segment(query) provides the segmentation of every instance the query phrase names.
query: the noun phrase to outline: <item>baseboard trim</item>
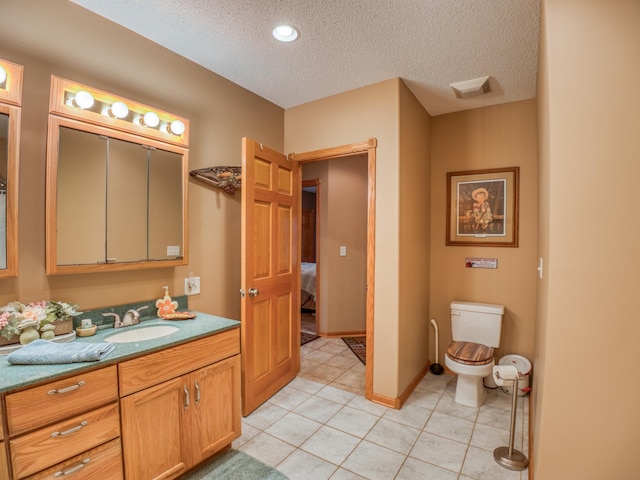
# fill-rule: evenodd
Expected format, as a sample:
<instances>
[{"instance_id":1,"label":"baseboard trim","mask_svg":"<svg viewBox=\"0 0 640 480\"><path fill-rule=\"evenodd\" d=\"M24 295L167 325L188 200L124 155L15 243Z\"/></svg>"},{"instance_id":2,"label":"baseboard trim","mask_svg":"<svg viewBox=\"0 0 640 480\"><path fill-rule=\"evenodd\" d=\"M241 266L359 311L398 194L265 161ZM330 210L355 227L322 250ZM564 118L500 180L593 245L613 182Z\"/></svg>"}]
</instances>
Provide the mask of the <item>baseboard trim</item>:
<instances>
[{"instance_id":1,"label":"baseboard trim","mask_svg":"<svg viewBox=\"0 0 640 480\"><path fill-rule=\"evenodd\" d=\"M396 409L400 409L401 407L399 398L394 398L374 393L372 396L371 401L390 408Z\"/></svg>"},{"instance_id":2,"label":"baseboard trim","mask_svg":"<svg viewBox=\"0 0 640 480\"><path fill-rule=\"evenodd\" d=\"M366 336L366 331L347 331L345 332L322 332L318 333L319 336L329 338L355 337L360 336Z\"/></svg>"},{"instance_id":3,"label":"baseboard trim","mask_svg":"<svg viewBox=\"0 0 640 480\"><path fill-rule=\"evenodd\" d=\"M411 383L407 387L399 397L395 398L373 393L371 401L395 409L401 409L417 386L427 373L429 371L430 363L428 362L425 367L421 370Z\"/></svg>"}]
</instances>

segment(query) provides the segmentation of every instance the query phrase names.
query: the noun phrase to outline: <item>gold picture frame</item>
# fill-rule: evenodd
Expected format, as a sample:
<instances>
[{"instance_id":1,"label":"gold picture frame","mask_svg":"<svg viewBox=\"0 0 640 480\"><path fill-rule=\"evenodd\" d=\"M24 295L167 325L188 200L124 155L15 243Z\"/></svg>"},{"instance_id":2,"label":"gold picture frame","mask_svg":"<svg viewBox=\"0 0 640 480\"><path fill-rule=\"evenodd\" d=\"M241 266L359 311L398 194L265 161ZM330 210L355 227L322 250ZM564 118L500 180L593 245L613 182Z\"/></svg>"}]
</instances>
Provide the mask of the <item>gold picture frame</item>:
<instances>
[{"instance_id":1,"label":"gold picture frame","mask_svg":"<svg viewBox=\"0 0 640 480\"><path fill-rule=\"evenodd\" d=\"M446 246L487 246L518 247L519 174L519 167L453 172L447 172L447 225Z\"/></svg>"}]
</instances>

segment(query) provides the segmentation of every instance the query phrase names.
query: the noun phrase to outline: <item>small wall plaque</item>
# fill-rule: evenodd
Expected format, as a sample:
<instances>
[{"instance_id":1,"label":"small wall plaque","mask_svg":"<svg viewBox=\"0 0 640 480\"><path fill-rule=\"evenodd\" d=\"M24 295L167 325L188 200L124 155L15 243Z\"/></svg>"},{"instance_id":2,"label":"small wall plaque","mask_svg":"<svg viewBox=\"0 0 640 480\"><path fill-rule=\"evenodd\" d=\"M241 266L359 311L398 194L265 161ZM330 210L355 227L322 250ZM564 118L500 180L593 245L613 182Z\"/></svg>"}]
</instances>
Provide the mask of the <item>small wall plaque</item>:
<instances>
[{"instance_id":1,"label":"small wall plaque","mask_svg":"<svg viewBox=\"0 0 640 480\"><path fill-rule=\"evenodd\" d=\"M497 269L497 258L487 258L465 257L465 264L466 268L478 268L493 269Z\"/></svg>"}]
</instances>

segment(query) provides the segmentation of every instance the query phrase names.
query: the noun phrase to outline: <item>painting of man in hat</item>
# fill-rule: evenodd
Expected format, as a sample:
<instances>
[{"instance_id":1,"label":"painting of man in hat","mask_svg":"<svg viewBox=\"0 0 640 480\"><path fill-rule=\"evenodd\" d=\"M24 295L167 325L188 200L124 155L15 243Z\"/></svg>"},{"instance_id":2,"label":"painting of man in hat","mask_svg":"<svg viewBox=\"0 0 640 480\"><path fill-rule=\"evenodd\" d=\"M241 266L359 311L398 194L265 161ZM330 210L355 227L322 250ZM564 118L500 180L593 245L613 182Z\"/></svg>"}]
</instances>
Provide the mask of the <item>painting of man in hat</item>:
<instances>
[{"instance_id":1,"label":"painting of man in hat","mask_svg":"<svg viewBox=\"0 0 640 480\"><path fill-rule=\"evenodd\" d=\"M458 234L476 236L499 236L504 235L504 203L505 183L503 179L486 181L460 182L458 186L458 197L459 217Z\"/></svg>"},{"instance_id":2,"label":"painting of man in hat","mask_svg":"<svg viewBox=\"0 0 640 480\"><path fill-rule=\"evenodd\" d=\"M474 222L474 232L479 233L486 232L488 226L493 220L492 210L488 201L489 197L489 193L487 189L483 187L480 187L473 190L471 194L472 199L474 200L472 212L472 217Z\"/></svg>"}]
</instances>

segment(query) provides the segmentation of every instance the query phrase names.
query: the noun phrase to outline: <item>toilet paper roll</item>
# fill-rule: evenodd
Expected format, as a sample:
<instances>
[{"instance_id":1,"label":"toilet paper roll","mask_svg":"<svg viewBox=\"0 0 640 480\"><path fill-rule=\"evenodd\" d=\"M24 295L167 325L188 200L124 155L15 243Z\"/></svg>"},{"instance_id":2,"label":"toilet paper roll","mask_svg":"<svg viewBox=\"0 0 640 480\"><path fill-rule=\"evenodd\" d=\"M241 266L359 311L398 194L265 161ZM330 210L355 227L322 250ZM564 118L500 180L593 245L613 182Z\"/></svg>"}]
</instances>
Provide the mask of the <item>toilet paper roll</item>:
<instances>
[{"instance_id":1,"label":"toilet paper roll","mask_svg":"<svg viewBox=\"0 0 640 480\"><path fill-rule=\"evenodd\" d=\"M497 386L502 386L504 382L512 383L513 380L518 378L518 371L516 367L511 365L497 365L493 367L493 378Z\"/></svg>"}]
</instances>

